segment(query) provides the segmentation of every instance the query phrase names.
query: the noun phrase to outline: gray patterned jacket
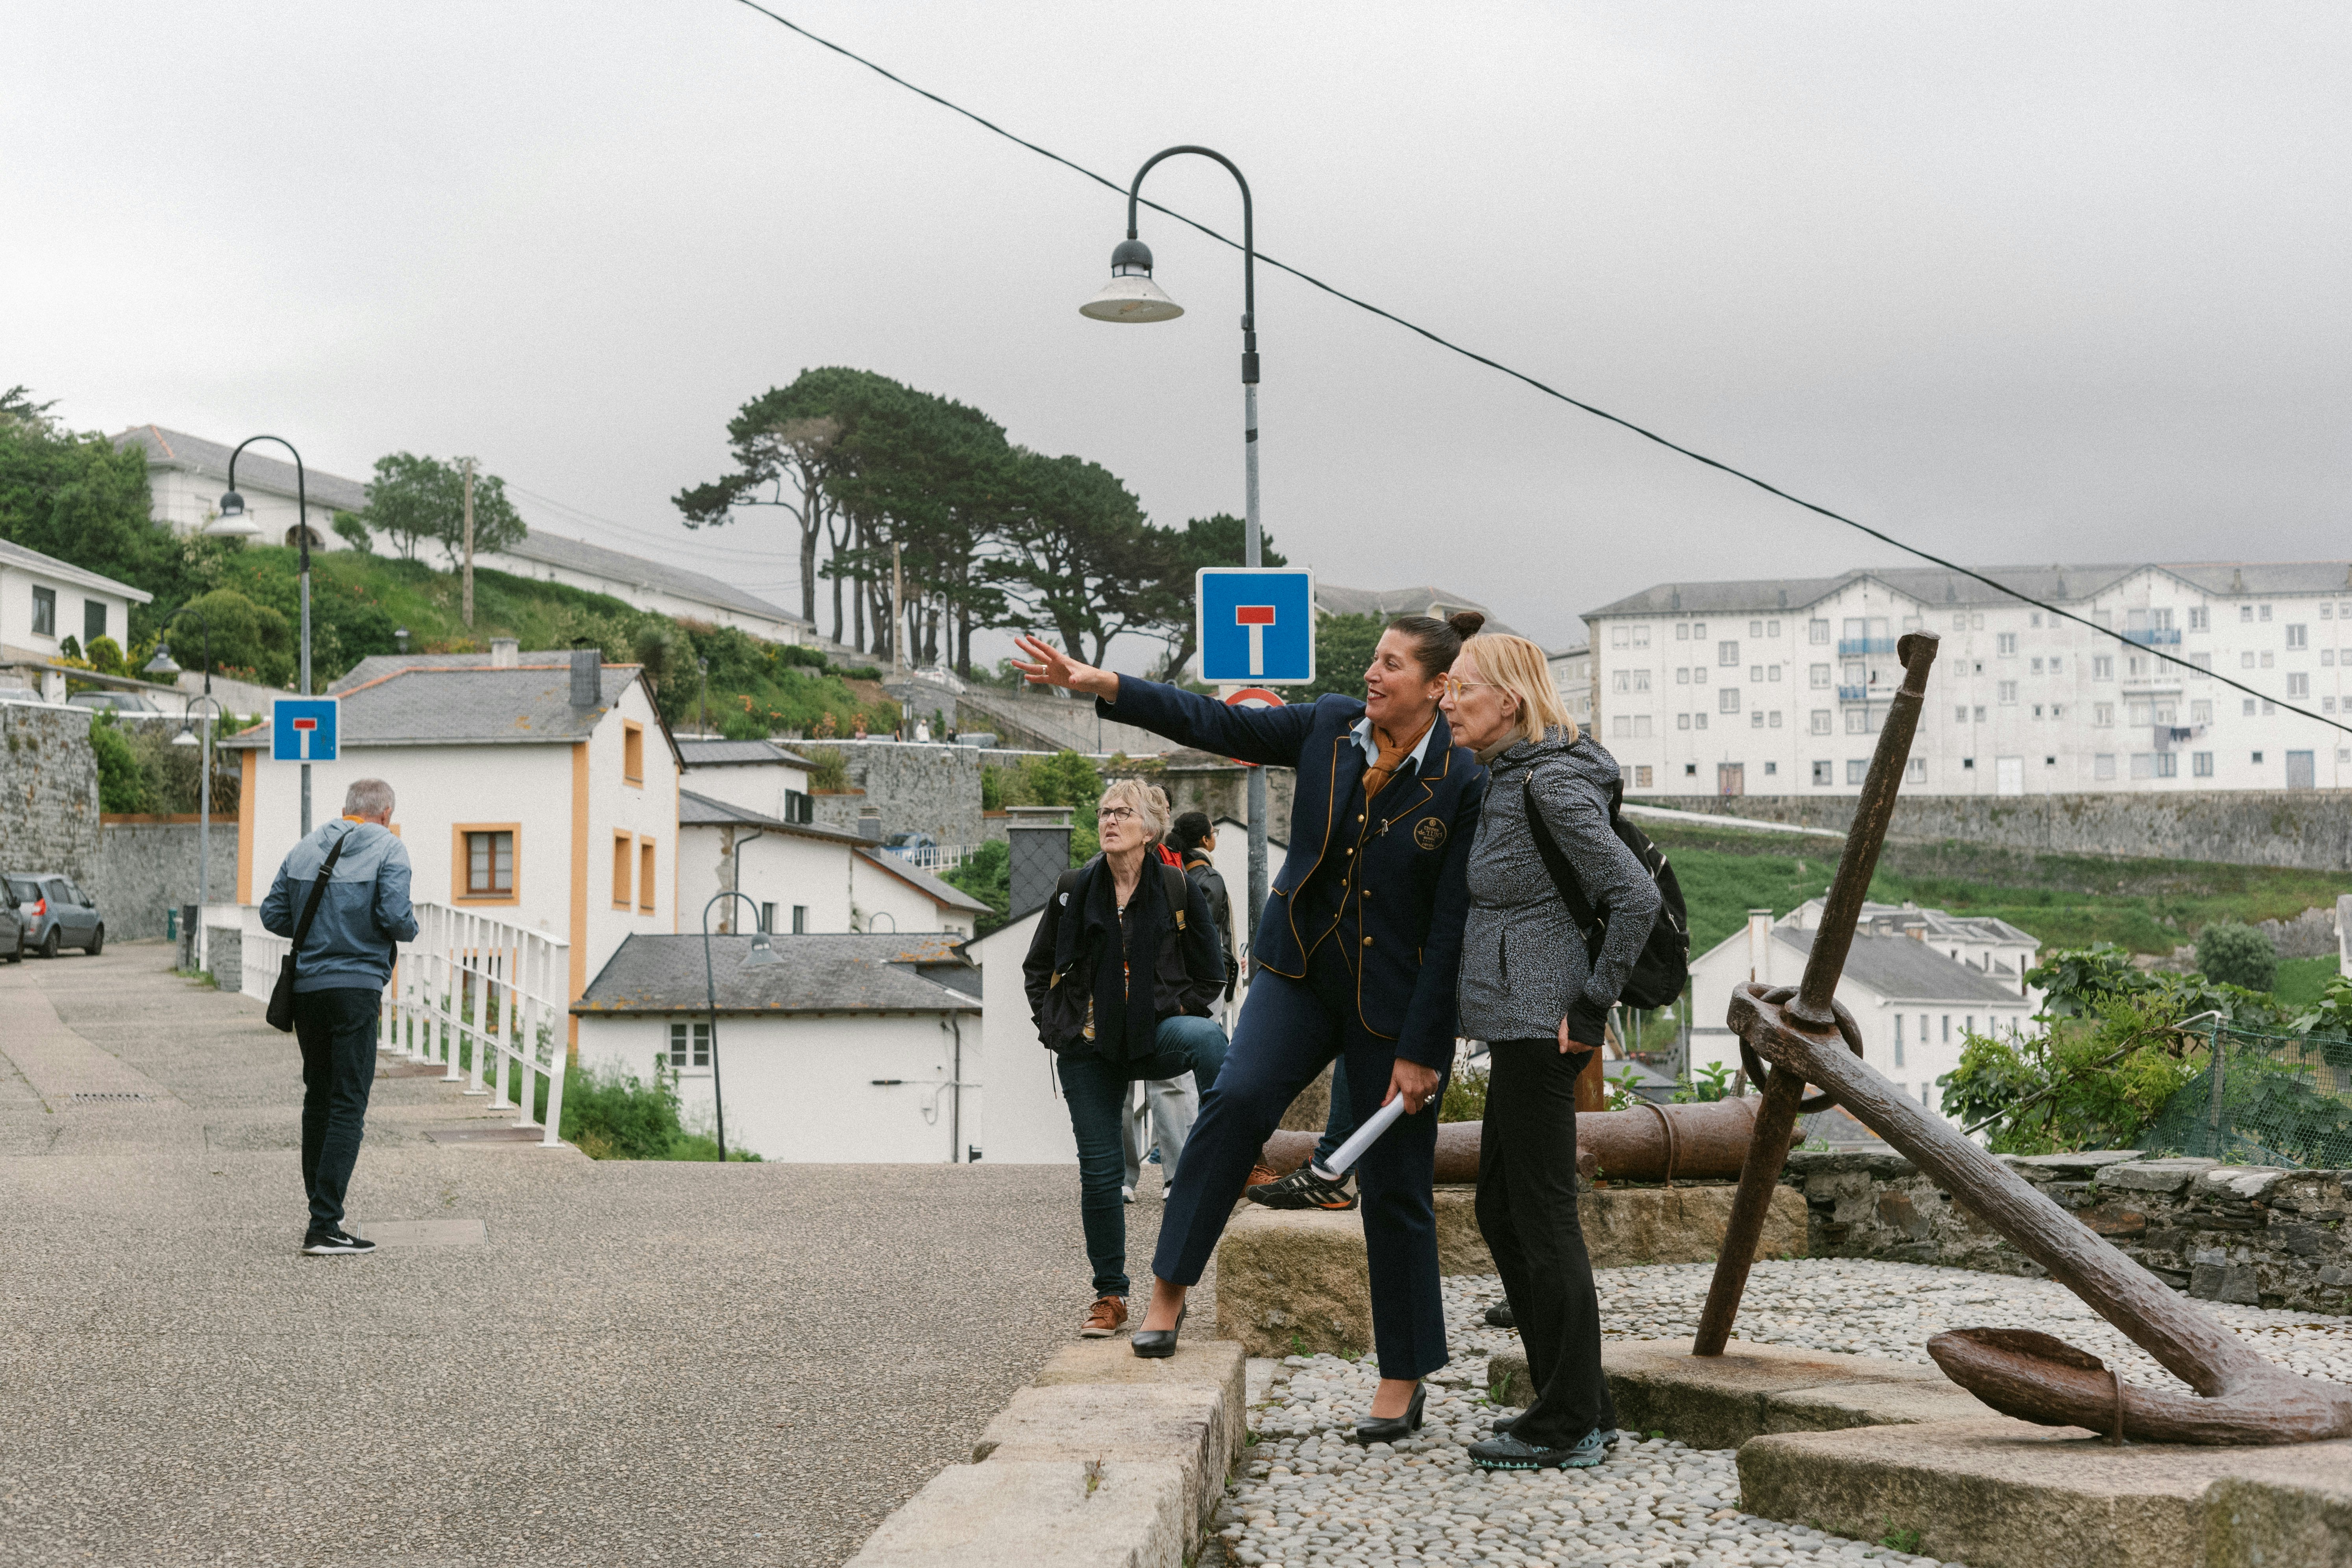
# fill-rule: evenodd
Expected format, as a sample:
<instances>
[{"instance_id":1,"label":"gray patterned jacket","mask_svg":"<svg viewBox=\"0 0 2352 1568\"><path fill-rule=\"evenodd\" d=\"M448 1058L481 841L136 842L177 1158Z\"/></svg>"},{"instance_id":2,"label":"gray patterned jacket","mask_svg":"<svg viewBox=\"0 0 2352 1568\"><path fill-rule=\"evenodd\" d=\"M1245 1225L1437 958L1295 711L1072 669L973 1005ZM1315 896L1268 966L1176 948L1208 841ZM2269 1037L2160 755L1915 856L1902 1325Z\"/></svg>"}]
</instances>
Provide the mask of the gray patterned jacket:
<instances>
[{"instance_id":1,"label":"gray patterned jacket","mask_svg":"<svg viewBox=\"0 0 2352 1568\"><path fill-rule=\"evenodd\" d=\"M1458 990L1461 1033L1488 1042L1554 1037L1572 998L1582 994L1596 1009L1612 1006L1649 935L1660 901L1655 884L1608 824L1608 800L1620 773L1612 756L1589 737L1569 745L1555 728L1540 742L1518 742L1487 762L1491 777L1467 868L1471 900L1464 938ZM1526 814L1532 801L1607 926L1596 973L1536 844Z\"/></svg>"}]
</instances>

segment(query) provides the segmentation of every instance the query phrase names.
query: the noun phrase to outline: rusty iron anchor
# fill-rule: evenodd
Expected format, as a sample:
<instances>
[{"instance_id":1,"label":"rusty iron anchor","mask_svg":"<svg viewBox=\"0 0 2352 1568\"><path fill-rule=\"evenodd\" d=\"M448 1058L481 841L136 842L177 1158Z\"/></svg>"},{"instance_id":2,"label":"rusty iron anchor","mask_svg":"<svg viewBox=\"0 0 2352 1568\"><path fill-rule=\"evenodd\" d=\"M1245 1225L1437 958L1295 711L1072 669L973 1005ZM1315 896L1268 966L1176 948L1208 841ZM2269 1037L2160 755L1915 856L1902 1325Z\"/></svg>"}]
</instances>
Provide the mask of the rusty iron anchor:
<instances>
[{"instance_id":1,"label":"rusty iron anchor","mask_svg":"<svg viewBox=\"0 0 2352 1568\"><path fill-rule=\"evenodd\" d=\"M2095 1357L2047 1334L2027 1330L1963 1329L1933 1335L1926 1348L1950 1378L1997 1411L2041 1425L2075 1426L2121 1438L2211 1445L2278 1445L2352 1436L2352 1387L2296 1375L2269 1362L1996 1159L1910 1100L1860 1058L1861 1035L1833 994L1890 821L1937 644L1933 634L1913 633L1897 643L1906 675L1881 735L1801 985L1793 990L1748 984L1736 990L1727 1021L1739 1037L1751 1080L1762 1080L1763 1100L1692 1353L1705 1357L1724 1353L1797 1113L1833 1102L1872 1130L2195 1391L2195 1395L2129 1386ZM1825 1091L1806 1099L1808 1082Z\"/></svg>"}]
</instances>

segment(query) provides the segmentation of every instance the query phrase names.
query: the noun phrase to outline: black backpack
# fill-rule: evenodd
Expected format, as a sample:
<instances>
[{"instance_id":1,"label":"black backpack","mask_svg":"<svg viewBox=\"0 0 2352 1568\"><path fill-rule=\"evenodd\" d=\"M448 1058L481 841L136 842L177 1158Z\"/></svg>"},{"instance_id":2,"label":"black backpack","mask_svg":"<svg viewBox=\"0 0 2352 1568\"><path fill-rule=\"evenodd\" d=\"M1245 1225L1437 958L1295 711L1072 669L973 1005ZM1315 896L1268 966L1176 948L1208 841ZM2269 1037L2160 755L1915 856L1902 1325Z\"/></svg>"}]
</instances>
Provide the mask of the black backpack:
<instances>
[{"instance_id":1,"label":"black backpack","mask_svg":"<svg viewBox=\"0 0 2352 1568\"><path fill-rule=\"evenodd\" d=\"M1646 1010L1666 1006L1679 998L1688 981L1689 940L1685 902L1666 857L1639 828L1622 818L1622 782L1611 787L1609 826L1655 882L1661 899L1658 915L1620 994L1621 1002ZM1540 812L1523 795L1524 808L1538 848L1586 944L1589 963L1596 963L1605 936L1605 922L1597 915Z\"/></svg>"}]
</instances>

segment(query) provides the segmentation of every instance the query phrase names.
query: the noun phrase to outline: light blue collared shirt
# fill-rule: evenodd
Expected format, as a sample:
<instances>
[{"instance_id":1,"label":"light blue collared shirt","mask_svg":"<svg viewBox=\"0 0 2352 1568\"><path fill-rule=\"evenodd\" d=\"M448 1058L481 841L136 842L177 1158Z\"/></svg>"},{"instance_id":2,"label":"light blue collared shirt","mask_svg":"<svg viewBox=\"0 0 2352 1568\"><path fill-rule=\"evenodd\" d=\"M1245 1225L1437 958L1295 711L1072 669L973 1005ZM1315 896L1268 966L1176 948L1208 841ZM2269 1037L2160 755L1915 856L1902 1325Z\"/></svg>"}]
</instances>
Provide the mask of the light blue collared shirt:
<instances>
[{"instance_id":1,"label":"light blue collared shirt","mask_svg":"<svg viewBox=\"0 0 2352 1568\"><path fill-rule=\"evenodd\" d=\"M1380 750L1372 735L1373 724L1368 714L1357 722L1349 731L1364 753L1368 765L1377 764ZM1418 773L1434 732L1433 720L1425 731L1420 742L1409 756Z\"/></svg>"}]
</instances>

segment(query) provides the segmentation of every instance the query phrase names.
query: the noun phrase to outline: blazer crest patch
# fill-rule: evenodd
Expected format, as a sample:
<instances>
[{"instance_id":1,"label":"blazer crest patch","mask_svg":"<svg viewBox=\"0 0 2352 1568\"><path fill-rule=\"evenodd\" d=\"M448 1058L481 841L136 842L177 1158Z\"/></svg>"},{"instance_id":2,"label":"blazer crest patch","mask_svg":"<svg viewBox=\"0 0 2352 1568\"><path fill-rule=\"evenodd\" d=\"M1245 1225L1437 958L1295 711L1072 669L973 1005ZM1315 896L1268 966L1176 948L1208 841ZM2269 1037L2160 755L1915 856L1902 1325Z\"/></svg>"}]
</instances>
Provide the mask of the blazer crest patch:
<instances>
[{"instance_id":1,"label":"blazer crest patch","mask_svg":"<svg viewBox=\"0 0 2352 1568\"><path fill-rule=\"evenodd\" d=\"M1435 816L1426 816L1418 822L1413 828L1413 840L1418 847L1424 851L1436 851L1446 842L1447 829L1443 820Z\"/></svg>"}]
</instances>

